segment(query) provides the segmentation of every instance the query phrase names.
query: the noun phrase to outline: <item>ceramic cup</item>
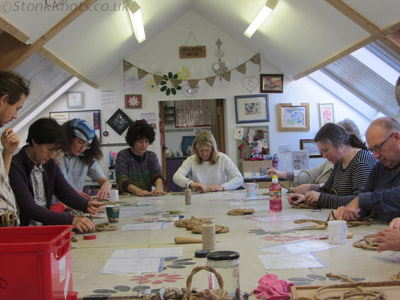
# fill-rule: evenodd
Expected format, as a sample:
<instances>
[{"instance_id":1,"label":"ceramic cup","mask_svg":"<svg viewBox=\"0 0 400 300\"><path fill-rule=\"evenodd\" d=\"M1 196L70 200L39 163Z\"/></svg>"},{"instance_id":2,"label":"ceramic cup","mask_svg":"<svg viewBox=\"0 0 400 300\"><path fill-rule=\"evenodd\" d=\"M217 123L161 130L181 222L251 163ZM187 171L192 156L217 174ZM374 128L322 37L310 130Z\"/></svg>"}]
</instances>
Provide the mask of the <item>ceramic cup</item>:
<instances>
[{"instance_id":1,"label":"ceramic cup","mask_svg":"<svg viewBox=\"0 0 400 300\"><path fill-rule=\"evenodd\" d=\"M246 193L248 197L252 196L256 196L256 193L258 188L258 184L256 183L246 183L245 185L246 189Z\"/></svg>"},{"instance_id":2,"label":"ceramic cup","mask_svg":"<svg viewBox=\"0 0 400 300\"><path fill-rule=\"evenodd\" d=\"M106 207L106 213L108 218L108 222L111 223L118 223L119 220L120 208L119 206L112 205L114 206L109 205L107 206Z\"/></svg>"},{"instance_id":3,"label":"ceramic cup","mask_svg":"<svg viewBox=\"0 0 400 300\"><path fill-rule=\"evenodd\" d=\"M110 190L109 192L110 196L110 200L113 201L118 202L119 200L119 191L117 190Z\"/></svg>"},{"instance_id":4,"label":"ceramic cup","mask_svg":"<svg viewBox=\"0 0 400 300\"><path fill-rule=\"evenodd\" d=\"M333 220L335 221L330 221L328 222L329 242L331 244L345 244L347 239L347 235L348 229L346 221L340 220Z\"/></svg>"}]
</instances>

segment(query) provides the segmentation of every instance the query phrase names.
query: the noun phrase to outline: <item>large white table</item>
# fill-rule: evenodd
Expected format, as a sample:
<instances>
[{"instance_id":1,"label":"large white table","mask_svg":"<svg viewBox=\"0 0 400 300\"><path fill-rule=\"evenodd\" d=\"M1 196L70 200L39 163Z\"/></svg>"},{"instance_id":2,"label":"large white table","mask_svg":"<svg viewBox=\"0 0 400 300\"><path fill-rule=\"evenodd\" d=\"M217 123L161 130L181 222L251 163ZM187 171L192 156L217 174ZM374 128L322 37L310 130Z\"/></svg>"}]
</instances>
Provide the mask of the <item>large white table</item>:
<instances>
[{"instance_id":1,"label":"large white table","mask_svg":"<svg viewBox=\"0 0 400 300\"><path fill-rule=\"evenodd\" d=\"M214 223L230 227L229 233L217 234L216 250L232 250L240 252L240 286L242 291L250 292L257 287L258 280L268 272L297 285L320 285L338 283L324 276L329 272L345 275L356 280L369 281L379 281L388 280L391 275L399 272L400 255L394 252L379 253L352 247L353 242L368 234L373 233L387 226L383 224L364 225L348 229L355 236L345 244L335 248L314 253L328 268L304 269L266 270L257 255L269 253L259 250L264 247L307 239L312 240L327 234L327 230L289 230L273 231L274 223L263 223L271 225L271 231L266 231L255 225L260 223L254 217L272 216L265 205L265 210L258 211L252 216L227 216L227 210L240 207L229 205L246 196L244 191L192 194L192 205L185 205L184 195L171 195L153 198L166 201L162 205L151 205L154 209L148 212L128 217L122 217L117 225L119 231L99 232L95 240L84 240L82 235L76 235L80 241L72 244L73 281L74 291L78 292L79 299L91 299L92 295L117 297L138 296L150 291L154 292L164 287L185 287L187 278L194 266L206 265L206 258L194 258L194 252L202 248L202 244L193 244L175 245L174 237L179 236L197 238L202 237L184 229L173 226L169 228L158 230L126 231L120 230L124 224L128 224L153 220L169 220L169 211L180 211L186 219L192 216L205 217L215 217ZM167 258L164 263L164 269L161 273L141 274L101 274L102 269L115 250L142 248L165 248L168 247L183 247L183 257ZM291 215L304 215L311 219L326 220L329 213L328 209L317 212L307 209L296 209L290 208L284 193L282 212L274 214L275 218ZM136 205L148 198L133 197L121 198L122 211L128 206ZM206 280L207 275L199 273L195 277L192 287L207 289ZM106 216L102 219L93 219L97 223L106 222ZM259 190L257 193L261 194L267 190ZM294 224L291 220L285 224Z\"/></svg>"}]
</instances>

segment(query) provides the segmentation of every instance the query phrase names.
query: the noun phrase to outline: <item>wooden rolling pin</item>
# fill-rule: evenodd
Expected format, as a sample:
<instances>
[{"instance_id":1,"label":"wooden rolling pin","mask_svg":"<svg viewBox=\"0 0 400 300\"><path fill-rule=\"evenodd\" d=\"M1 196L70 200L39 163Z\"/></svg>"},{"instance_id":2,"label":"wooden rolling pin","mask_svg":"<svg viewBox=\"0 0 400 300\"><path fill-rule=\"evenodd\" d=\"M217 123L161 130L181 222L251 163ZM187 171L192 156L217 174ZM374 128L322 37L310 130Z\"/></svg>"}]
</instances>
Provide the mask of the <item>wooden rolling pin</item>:
<instances>
[{"instance_id":1,"label":"wooden rolling pin","mask_svg":"<svg viewBox=\"0 0 400 300\"><path fill-rule=\"evenodd\" d=\"M175 237L175 243L178 244L185 244L198 243L202 243L202 239L198 239L185 237Z\"/></svg>"}]
</instances>

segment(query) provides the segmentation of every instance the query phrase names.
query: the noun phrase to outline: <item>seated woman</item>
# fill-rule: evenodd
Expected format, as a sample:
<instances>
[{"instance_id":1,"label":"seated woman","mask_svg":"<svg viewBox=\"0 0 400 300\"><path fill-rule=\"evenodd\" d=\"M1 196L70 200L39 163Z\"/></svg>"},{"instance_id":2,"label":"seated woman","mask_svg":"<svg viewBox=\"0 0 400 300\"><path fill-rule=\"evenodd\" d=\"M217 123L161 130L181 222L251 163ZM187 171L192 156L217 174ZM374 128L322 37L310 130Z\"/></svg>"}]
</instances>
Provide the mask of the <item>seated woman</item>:
<instances>
[{"instance_id":1,"label":"seated woman","mask_svg":"<svg viewBox=\"0 0 400 300\"><path fill-rule=\"evenodd\" d=\"M83 192L86 176L97 182L100 188L96 196L100 200L107 196L112 186L111 182L107 180L97 161L101 159L103 156L94 128L88 121L81 119L74 119L62 124L67 141L62 147L60 155L57 159L61 170L68 182L83 196L91 200L90 196Z\"/></svg>"},{"instance_id":2,"label":"seated woman","mask_svg":"<svg viewBox=\"0 0 400 300\"><path fill-rule=\"evenodd\" d=\"M309 191L315 190L318 191L320 187L322 187L329 178L334 165L330 161L326 160L323 163L309 170L304 170L308 172L302 172L298 170L292 171L280 171L272 168L268 170L267 176L271 177L276 174L279 178L283 178L293 182L295 187L294 189L294 193L304 194ZM356 135L360 140L362 140L360 132L356 124L350 119L347 118L337 123L337 125L341 126L349 135L352 134Z\"/></svg>"},{"instance_id":3,"label":"seated woman","mask_svg":"<svg viewBox=\"0 0 400 300\"><path fill-rule=\"evenodd\" d=\"M96 201L89 201L78 193L75 190L67 181L53 158L56 152L64 141L64 133L62 128L54 119L43 118L36 121L29 127L27 141L28 145L24 146L13 158L10 170L10 183L15 195L20 211L21 226L36 225L49 225L72 224L81 232L86 231L93 231L95 227L91 220L85 217L80 217L62 213L51 211L50 206L53 194L64 203L72 208L95 215L102 204Z\"/></svg>"},{"instance_id":4,"label":"seated woman","mask_svg":"<svg viewBox=\"0 0 400 300\"><path fill-rule=\"evenodd\" d=\"M163 190L163 183L164 181L161 167L155 153L147 150L148 145L153 143L155 138L154 128L145 121L143 120L137 120L130 125L125 139L130 147L119 152L116 159L116 165L115 167L117 184L121 193L128 192L141 196L150 196L154 194L167 194ZM154 191L152 189L154 185Z\"/></svg>"},{"instance_id":5,"label":"seated woman","mask_svg":"<svg viewBox=\"0 0 400 300\"><path fill-rule=\"evenodd\" d=\"M179 186L183 188L190 188L204 192L210 191L234 190L243 185L243 178L240 172L236 166L228 156L220 152L218 152L216 142L211 132L207 131L200 131L197 135L193 143L193 155L187 158L173 176L173 181Z\"/></svg>"},{"instance_id":6,"label":"seated woman","mask_svg":"<svg viewBox=\"0 0 400 300\"><path fill-rule=\"evenodd\" d=\"M314 139L323 157L333 163L334 167L328 181L317 191L308 191L305 195L295 194L289 196L289 203L296 205L304 201L308 204L324 208L336 208L347 204L357 196L365 185L367 181L369 174L376 163L376 161L371 153L367 151L364 143L354 134L349 134L340 126L329 122L320 129Z\"/></svg>"}]
</instances>

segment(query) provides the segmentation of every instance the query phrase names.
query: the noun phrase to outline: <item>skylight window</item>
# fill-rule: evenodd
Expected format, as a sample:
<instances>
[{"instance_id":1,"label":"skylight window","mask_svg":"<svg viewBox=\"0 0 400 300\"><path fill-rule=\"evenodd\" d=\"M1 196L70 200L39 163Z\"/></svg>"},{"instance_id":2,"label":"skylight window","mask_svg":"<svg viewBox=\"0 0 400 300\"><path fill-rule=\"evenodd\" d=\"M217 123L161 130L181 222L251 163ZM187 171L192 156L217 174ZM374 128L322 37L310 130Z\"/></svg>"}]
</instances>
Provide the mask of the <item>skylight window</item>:
<instances>
[{"instance_id":1,"label":"skylight window","mask_svg":"<svg viewBox=\"0 0 400 300\"><path fill-rule=\"evenodd\" d=\"M399 77L400 73L385 62L380 58L364 47L356 51L354 51L351 55L372 70L390 83L394 86L396 82Z\"/></svg>"}]
</instances>

